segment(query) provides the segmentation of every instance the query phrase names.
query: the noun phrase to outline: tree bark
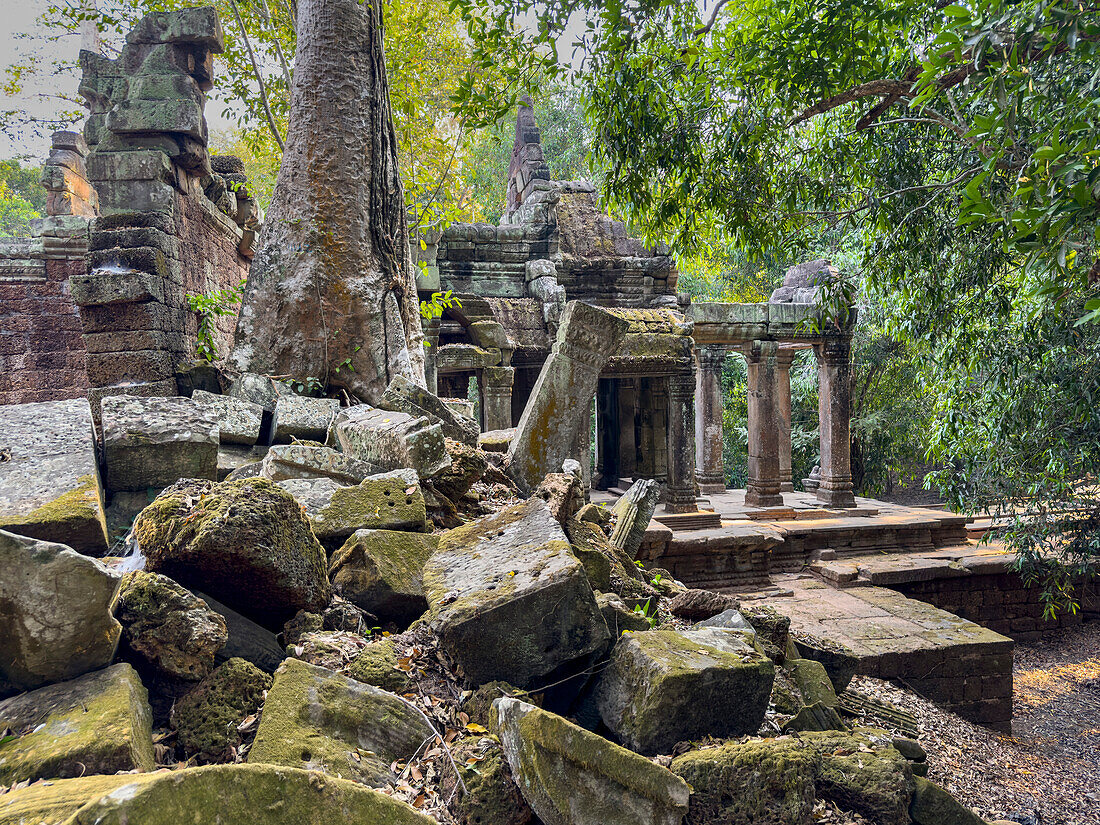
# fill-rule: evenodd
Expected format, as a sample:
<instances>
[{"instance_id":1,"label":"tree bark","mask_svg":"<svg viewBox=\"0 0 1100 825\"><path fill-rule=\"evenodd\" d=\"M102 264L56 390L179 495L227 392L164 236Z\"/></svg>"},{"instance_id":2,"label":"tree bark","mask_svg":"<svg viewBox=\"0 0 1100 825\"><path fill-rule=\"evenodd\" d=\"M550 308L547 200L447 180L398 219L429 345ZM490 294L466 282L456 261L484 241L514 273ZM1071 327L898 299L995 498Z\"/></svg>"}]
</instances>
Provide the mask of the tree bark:
<instances>
[{"instance_id":1,"label":"tree bark","mask_svg":"<svg viewBox=\"0 0 1100 825\"><path fill-rule=\"evenodd\" d=\"M406 212L397 161L397 141L392 122L384 58L381 0L299 0L297 7L297 45L286 148L272 200L244 292L232 360L237 369L301 379L316 377L330 387L341 387L369 402L376 401L393 376L400 374L423 386L423 334L408 241Z\"/></svg>"}]
</instances>

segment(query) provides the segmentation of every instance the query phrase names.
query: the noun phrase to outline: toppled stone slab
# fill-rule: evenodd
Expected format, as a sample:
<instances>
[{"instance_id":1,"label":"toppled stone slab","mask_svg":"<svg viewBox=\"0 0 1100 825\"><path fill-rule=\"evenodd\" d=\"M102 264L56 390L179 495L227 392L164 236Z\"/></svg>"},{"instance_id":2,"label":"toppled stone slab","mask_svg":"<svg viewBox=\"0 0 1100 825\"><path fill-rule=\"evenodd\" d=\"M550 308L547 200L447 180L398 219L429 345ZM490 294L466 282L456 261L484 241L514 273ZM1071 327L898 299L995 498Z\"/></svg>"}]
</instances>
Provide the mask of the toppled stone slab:
<instances>
[{"instance_id":1,"label":"toppled stone slab","mask_svg":"<svg viewBox=\"0 0 1100 825\"><path fill-rule=\"evenodd\" d=\"M0 636L0 697L77 676L110 663L114 657L122 629L112 614L122 577L96 560L79 554L67 547L0 531L0 626L4 629Z\"/></svg>"},{"instance_id":2,"label":"toppled stone slab","mask_svg":"<svg viewBox=\"0 0 1100 825\"><path fill-rule=\"evenodd\" d=\"M509 766L524 797L545 825L640 825L679 825L687 812L690 789L687 783L664 768L558 716L526 703L506 697L494 701L498 731Z\"/></svg>"},{"instance_id":3,"label":"toppled stone slab","mask_svg":"<svg viewBox=\"0 0 1100 825\"><path fill-rule=\"evenodd\" d=\"M241 745L240 723L249 715L257 712L263 703L264 692L271 687L272 677L251 663L241 658L231 658L222 664L176 703L172 715L172 725L176 729L178 741L187 757L196 756L211 761L221 761L232 757L233 751Z\"/></svg>"},{"instance_id":4,"label":"toppled stone slab","mask_svg":"<svg viewBox=\"0 0 1100 825\"><path fill-rule=\"evenodd\" d=\"M222 443L238 444L249 446L256 444L259 438L264 410L260 405L227 395L220 395L201 390L195 390L191 396L193 401L209 406L215 411L219 426L219 436Z\"/></svg>"},{"instance_id":5,"label":"toppled stone slab","mask_svg":"<svg viewBox=\"0 0 1100 825\"><path fill-rule=\"evenodd\" d=\"M324 543L343 542L358 529L424 530L426 519L425 500L415 472L410 470L399 470L368 477L360 484L352 486L341 485L329 478L311 479L290 479L279 482L279 486L291 495L304 507L315 535Z\"/></svg>"},{"instance_id":6,"label":"toppled stone slab","mask_svg":"<svg viewBox=\"0 0 1100 825\"><path fill-rule=\"evenodd\" d=\"M428 559L438 548L438 537L428 534L386 530L357 530L332 557L329 566L330 579L336 593L384 622L393 621L406 626L429 608L423 590L423 568Z\"/></svg>"},{"instance_id":7,"label":"toppled stone slab","mask_svg":"<svg viewBox=\"0 0 1100 825\"><path fill-rule=\"evenodd\" d=\"M340 399L318 398L290 394L279 397L275 405L272 423L272 443L289 443L292 439L311 440L322 442L326 441L329 428L340 409Z\"/></svg>"},{"instance_id":8,"label":"toppled stone slab","mask_svg":"<svg viewBox=\"0 0 1100 825\"><path fill-rule=\"evenodd\" d=\"M516 434L509 447L509 473L523 492L530 493L549 472L556 472L565 460L572 457L582 429L589 426L589 411L601 370L627 333L628 322L600 308L575 301L566 304L551 353L544 363L516 429Z\"/></svg>"},{"instance_id":9,"label":"toppled stone slab","mask_svg":"<svg viewBox=\"0 0 1100 825\"><path fill-rule=\"evenodd\" d=\"M616 521L611 537L611 542L622 549L632 558L636 556L658 503L660 491L660 486L656 481L639 478L613 506L611 512Z\"/></svg>"},{"instance_id":10,"label":"toppled stone slab","mask_svg":"<svg viewBox=\"0 0 1100 825\"><path fill-rule=\"evenodd\" d=\"M176 582L161 574L139 571L126 575L121 589L116 614L123 627L123 639L126 647L160 673L182 679L196 681L206 676L214 667L216 654L227 643L228 635L225 620L202 601Z\"/></svg>"},{"instance_id":11,"label":"toppled stone slab","mask_svg":"<svg viewBox=\"0 0 1100 825\"><path fill-rule=\"evenodd\" d=\"M266 699L260 725L248 757L249 764L262 763L305 768L379 788L395 780L388 767L393 761L410 759L434 733L421 715L396 696L380 689L296 659L288 659L278 669Z\"/></svg>"},{"instance_id":12,"label":"toppled stone slab","mask_svg":"<svg viewBox=\"0 0 1100 825\"><path fill-rule=\"evenodd\" d=\"M404 376L398 375L393 378L377 403L378 408L394 412L401 412L417 418L426 417L433 424L439 424L442 428L444 436L472 447L477 445L479 433L478 424L469 416L463 415L425 388L419 386Z\"/></svg>"},{"instance_id":13,"label":"toppled stone slab","mask_svg":"<svg viewBox=\"0 0 1100 825\"><path fill-rule=\"evenodd\" d=\"M104 460L107 467L106 482L107 489L121 491L165 488L181 479L217 479L219 429L216 414L212 409L186 398L143 397L119 395L102 399L102 420Z\"/></svg>"},{"instance_id":14,"label":"toppled stone slab","mask_svg":"<svg viewBox=\"0 0 1100 825\"><path fill-rule=\"evenodd\" d=\"M416 471L420 478L428 478L448 468L451 460L446 448L441 424L432 424L426 416L415 417L402 412L392 412L359 404L342 411L334 424L336 439L342 451L374 465L390 470L410 468Z\"/></svg>"},{"instance_id":15,"label":"toppled stone slab","mask_svg":"<svg viewBox=\"0 0 1100 825\"><path fill-rule=\"evenodd\" d=\"M384 471L380 468L330 448L303 444L273 445L264 457L260 473L265 477L275 482L295 478L311 479L328 478L342 485L356 485L368 477Z\"/></svg>"},{"instance_id":16,"label":"toppled stone slab","mask_svg":"<svg viewBox=\"0 0 1100 825\"><path fill-rule=\"evenodd\" d=\"M161 572L191 588L201 589L262 623L276 628L300 609L317 610L325 606L330 596L325 551L311 532L310 525L294 498L267 479L256 478L218 483L191 479L166 489L136 518L132 532L147 560L148 571Z\"/></svg>"},{"instance_id":17,"label":"toppled stone slab","mask_svg":"<svg viewBox=\"0 0 1100 825\"><path fill-rule=\"evenodd\" d=\"M515 435L515 428L506 428L508 429L491 430L481 433L478 439L478 447L486 452L507 453L512 440Z\"/></svg>"},{"instance_id":18,"label":"toppled stone slab","mask_svg":"<svg viewBox=\"0 0 1100 825\"><path fill-rule=\"evenodd\" d=\"M570 551L564 532L543 501L532 499L447 532L440 537L439 548L424 567L424 588L431 609L427 619L472 685L503 679L525 688L563 664L595 652L610 638L582 565Z\"/></svg>"},{"instance_id":19,"label":"toppled stone slab","mask_svg":"<svg viewBox=\"0 0 1100 825\"><path fill-rule=\"evenodd\" d=\"M624 635L616 644L596 693L601 719L628 747L648 755L669 752L676 743L708 735L723 738L755 732L763 721L774 677L774 667L747 634L733 630L706 628L687 631L655 630Z\"/></svg>"},{"instance_id":20,"label":"toppled stone slab","mask_svg":"<svg viewBox=\"0 0 1100 825\"><path fill-rule=\"evenodd\" d=\"M0 406L0 448L11 456L0 464L0 529L43 540L62 543L86 555L103 556L107 550L106 528L99 486L90 408L86 398L62 401Z\"/></svg>"},{"instance_id":21,"label":"toppled stone slab","mask_svg":"<svg viewBox=\"0 0 1100 825\"><path fill-rule=\"evenodd\" d=\"M17 782L133 770L148 771L154 768L154 760L151 730L152 718L146 690L131 665L121 663L73 679L37 689L0 702L0 730L10 729L16 738L0 745L0 785L9 786Z\"/></svg>"},{"instance_id":22,"label":"toppled stone slab","mask_svg":"<svg viewBox=\"0 0 1100 825\"><path fill-rule=\"evenodd\" d=\"M260 811L264 825L360 825L364 823L385 823L389 825L435 825L435 820L380 792L311 771L267 765L235 764L217 765L144 774L60 780L50 785L33 786L5 795L0 800L0 816L9 817L4 821L65 823L69 825L172 825L192 821L255 822Z\"/></svg>"}]
</instances>

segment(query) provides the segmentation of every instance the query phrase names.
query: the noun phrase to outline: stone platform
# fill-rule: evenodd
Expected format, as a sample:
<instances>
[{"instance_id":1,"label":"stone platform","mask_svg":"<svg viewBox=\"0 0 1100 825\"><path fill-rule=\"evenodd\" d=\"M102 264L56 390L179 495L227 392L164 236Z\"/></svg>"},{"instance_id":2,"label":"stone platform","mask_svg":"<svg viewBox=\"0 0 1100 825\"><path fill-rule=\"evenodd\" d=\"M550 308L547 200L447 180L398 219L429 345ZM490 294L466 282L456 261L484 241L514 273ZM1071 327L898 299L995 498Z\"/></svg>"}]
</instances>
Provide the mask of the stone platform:
<instances>
[{"instance_id":1,"label":"stone platform","mask_svg":"<svg viewBox=\"0 0 1100 825\"><path fill-rule=\"evenodd\" d=\"M895 679L967 719L1001 730L1010 730L1012 715L1012 660L1013 640L980 625L886 588L871 585L838 591L806 574L779 574L774 583L791 595L768 598L766 603L792 619L792 629L845 645L859 657L859 673L886 679Z\"/></svg>"}]
</instances>

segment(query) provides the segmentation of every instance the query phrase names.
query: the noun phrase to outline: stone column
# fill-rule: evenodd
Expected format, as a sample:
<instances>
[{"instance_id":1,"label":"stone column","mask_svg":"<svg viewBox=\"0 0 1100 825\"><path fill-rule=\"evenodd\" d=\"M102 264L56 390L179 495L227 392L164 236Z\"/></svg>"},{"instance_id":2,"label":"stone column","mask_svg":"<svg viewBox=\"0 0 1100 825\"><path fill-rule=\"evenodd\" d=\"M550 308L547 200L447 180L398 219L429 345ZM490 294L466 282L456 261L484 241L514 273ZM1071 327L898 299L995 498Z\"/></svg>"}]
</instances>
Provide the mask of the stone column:
<instances>
[{"instance_id":1,"label":"stone column","mask_svg":"<svg viewBox=\"0 0 1100 825\"><path fill-rule=\"evenodd\" d=\"M755 507L774 507L783 505L780 480L779 431L777 410L778 384L778 343L773 341L753 341L745 350L748 380L748 463L746 504Z\"/></svg>"},{"instance_id":2,"label":"stone column","mask_svg":"<svg viewBox=\"0 0 1100 825\"><path fill-rule=\"evenodd\" d=\"M697 510L696 498L694 424L694 413L692 407L695 385L694 364L691 370L668 378L668 426L666 510L670 512L693 512Z\"/></svg>"},{"instance_id":3,"label":"stone column","mask_svg":"<svg viewBox=\"0 0 1100 825\"><path fill-rule=\"evenodd\" d=\"M434 318L423 321L424 340L427 345L425 349L425 372L426 388L435 395L439 396L438 381L438 373L436 357L436 352L439 347L440 318Z\"/></svg>"},{"instance_id":4,"label":"stone column","mask_svg":"<svg viewBox=\"0 0 1100 825\"><path fill-rule=\"evenodd\" d=\"M616 381L618 411L618 421L620 430L618 442L619 452L619 473L624 478L636 478L636 445L635 422L636 400L636 379L630 378L621 378Z\"/></svg>"},{"instance_id":5,"label":"stone column","mask_svg":"<svg viewBox=\"0 0 1100 825\"><path fill-rule=\"evenodd\" d=\"M726 348L722 346L705 346L697 349L696 354L698 366L695 403L696 451L696 470L700 493L716 493L725 490L723 446L723 425L722 421L724 402L722 387L722 370L727 354Z\"/></svg>"},{"instance_id":6,"label":"stone column","mask_svg":"<svg viewBox=\"0 0 1100 825\"><path fill-rule=\"evenodd\" d=\"M798 350L792 346L780 345L776 360L777 378L776 412L779 443L779 472L781 492L793 492L792 465L792 439L790 367Z\"/></svg>"},{"instance_id":7,"label":"stone column","mask_svg":"<svg viewBox=\"0 0 1100 825\"><path fill-rule=\"evenodd\" d=\"M851 341L846 339L828 339L814 347L818 363L819 390L820 482L816 498L832 507L842 508L855 506L850 464L851 460L850 431L850 359Z\"/></svg>"},{"instance_id":8,"label":"stone column","mask_svg":"<svg viewBox=\"0 0 1100 825\"><path fill-rule=\"evenodd\" d=\"M482 371L483 420L486 431L511 428L512 424L512 409L511 400L514 375L514 367L485 367Z\"/></svg>"}]
</instances>

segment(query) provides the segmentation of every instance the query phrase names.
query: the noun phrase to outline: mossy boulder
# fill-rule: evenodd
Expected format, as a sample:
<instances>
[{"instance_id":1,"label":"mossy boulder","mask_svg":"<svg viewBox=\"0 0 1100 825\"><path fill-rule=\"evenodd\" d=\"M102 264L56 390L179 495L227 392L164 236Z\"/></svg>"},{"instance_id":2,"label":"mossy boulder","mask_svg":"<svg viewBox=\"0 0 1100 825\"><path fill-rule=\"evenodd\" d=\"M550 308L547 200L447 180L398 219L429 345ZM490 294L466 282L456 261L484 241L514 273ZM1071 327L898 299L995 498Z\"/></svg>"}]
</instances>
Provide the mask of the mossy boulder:
<instances>
[{"instance_id":1,"label":"mossy boulder","mask_svg":"<svg viewBox=\"0 0 1100 825\"><path fill-rule=\"evenodd\" d=\"M304 634L323 631L323 614L301 610L283 625L282 640L288 646L296 644Z\"/></svg>"},{"instance_id":2,"label":"mossy boulder","mask_svg":"<svg viewBox=\"0 0 1100 825\"><path fill-rule=\"evenodd\" d=\"M323 668L289 658L278 669L266 699L258 732L248 755L248 762L306 768L375 787L383 786L395 780L388 767L393 761L409 759L432 734L432 730L419 713L395 695Z\"/></svg>"},{"instance_id":3,"label":"mossy boulder","mask_svg":"<svg viewBox=\"0 0 1100 825\"><path fill-rule=\"evenodd\" d=\"M147 771L154 768L150 710L147 693L134 669L129 664L121 663L74 679L34 690L0 702L0 730L11 729L16 738L0 744L0 787L20 781L134 770Z\"/></svg>"},{"instance_id":4,"label":"mossy boulder","mask_svg":"<svg viewBox=\"0 0 1100 825\"><path fill-rule=\"evenodd\" d=\"M406 671L401 670L398 666L402 657L394 642L388 638L383 638L365 646L359 653L341 672L351 678L396 694L404 694L413 689L413 683Z\"/></svg>"},{"instance_id":5,"label":"mossy boulder","mask_svg":"<svg viewBox=\"0 0 1100 825\"><path fill-rule=\"evenodd\" d=\"M0 825L62 825L71 821L71 817L90 800L95 800L122 786L143 780L152 774L115 774L111 775L95 775L37 783L20 789L0 794Z\"/></svg>"},{"instance_id":6,"label":"mossy boulder","mask_svg":"<svg viewBox=\"0 0 1100 825\"><path fill-rule=\"evenodd\" d=\"M821 758L821 768L816 781L818 795L835 803L844 809L855 811L879 825L909 825L909 806L914 788L914 780L909 762L891 745L892 735L872 729L858 729L850 733L833 731L800 733L800 738L814 748Z\"/></svg>"},{"instance_id":7,"label":"mossy boulder","mask_svg":"<svg viewBox=\"0 0 1100 825\"><path fill-rule=\"evenodd\" d=\"M792 737L726 743L719 747L691 751L674 759L671 765L672 772L684 779L693 789L686 825L812 825L815 797L815 780L820 768L820 759L816 752Z\"/></svg>"},{"instance_id":8,"label":"mossy boulder","mask_svg":"<svg viewBox=\"0 0 1100 825\"><path fill-rule=\"evenodd\" d=\"M669 752L676 743L708 736L724 737L756 732L764 718L774 677L774 665L756 645L751 635L735 630L704 628L689 631L655 630L626 634L617 641L596 693L601 719L628 747L647 755Z\"/></svg>"},{"instance_id":9,"label":"mossy boulder","mask_svg":"<svg viewBox=\"0 0 1100 825\"><path fill-rule=\"evenodd\" d=\"M383 622L391 621L406 626L425 612L428 606L423 587L423 567L438 545L438 539L435 535L387 530L357 530L330 559L329 571L334 591L352 603L376 616Z\"/></svg>"},{"instance_id":10,"label":"mossy boulder","mask_svg":"<svg viewBox=\"0 0 1100 825\"><path fill-rule=\"evenodd\" d=\"M63 545L40 541L0 530L0 648L0 697L74 677L109 664L114 658L122 628L112 615L122 577L96 560L80 554Z\"/></svg>"},{"instance_id":11,"label":"mossy boulder","mask_svg":"<svg viewBox=\"0 0 1100 825\"><path fill-rule=\"evenodd\" d=\"M522 794L545 825L586 825L593 822L608 825L679 825L687 810L690 789L686 783L666 769L554 714L515 699L501 698L494 703L497 729L509 767Z\"/></svg>"},{"instance_id":12,"label":"mossy boulder","mask_svg":"<svg viewBox=\"0 0 1100 825\"><path fill-rule=\"evenodd\" d=\"M203 480L187 480L169 487L138 515L133 530L151 572L161 572L189 587L207 592L218 600L269 627L278 628L300 609L319 611L330 599L325 552L311 531L310 524L293 497L265 478L251 478L217 483Z\"/></svg>"},{"instance_id":13,"label":"mossy boulder","mask_svg":"<svg viewBox=\"0 0 1100 825\"><path fill-rule=\"evenodd\" d=\"M613 593L597 593L596 600L613 640L617 640L624 632L630 632L645 631L650 629L650 622L643 613L630 609L620 597Z\"/></svg>"},{"instance_id":14,"label":"mossy boulder","mask_svg":"<svg viewBox=\"0 0 1100 825\"><path fill-rule=\"evenodd\" d=\"M343 631L315 631L302 634L294 644L288 646L286 651L287 655L314 665L334 670L340 669L359 655L370 643L366 637L360 634Z\"/></svg>"},{"instance_id":15,"label":"mossy boulder","mask_svg":"<svg viewBox=\"0 0 1100 825\"><path fill-rule=\"evenodd\" d=\"M229 760L242 741L237 727L244 719L258 711L263 702L264 692L271 687L272 677L244 659L232 658L221 665L175 704L171 722L177 731L177 739L185 757L197 756L202 760L213 762Z\"/></svg>"},{"instance_id":16,"label":"mossy boulder","mask_svg":"<svg viewBox=\"0 0 1100 825\"><path fill-rule=\"evenodd\" d=\"M410 470L400 470L369 477L357 485L342 485L328 478L308 479L290 479L279 482L279 486L294 497L304 508L315 535L329 547L337 546L359 529L382 529L420 531L424 529L427 517L424 496L415 472Z\"/></svg>"},{"instance_id":17,"label":"mossy boulder","mask_svg":"<svg viewBox=\"0 0 1100 825\"><path fill-rule=\"evenodd\" d=\"M52 785L30 788L0 797L0 815L20 808L33 813L31 818L1 822L32 821L37 825L44 821L41 812L57 818L44 820L59 825L177 825L184 822L262 823L269 825L435 825L435 820L380 792L315 772L268 765L237 764L208 766L140 775L63 780ZM67 818L60 817L84 794L84 804Z\"/></svg>"},{"instance_id":18,"label":"mossy boulder","mask_svg":"<svg viewBox=\"0 0 1100 825\"><path fill-rule=\"evenodd\" d=\"M789 715L795 715L804 707L819 703L829 707L835 707L837 698L824 666L814 660L802 659L787 659L782 666L777 669L775 682L772 693L772 702L778 712Z\"/></svg>"},{"instance_id":19,"label":"mossy boulder","mask_svg":"<svg viewBox=\"0 0 1100 825\"><path fill-rule=\"evenodd\" d=\"M599 651L610 638L582 565L570 551L564 532L542 499L533 498L442 534L438 550L424 566L424 588L431 609L424 620L438 633L442 647L458 662L468 683L474 686L502 678L525 688L563 665Z\"/></svg>"},{"instance_id":20,"label":"mossy boulder","mask_svg":"<svg viewBox=\"0 0 1100 825\"><path fill-rule=\"evenodd\" d=\"M914 777L914 791L908 812L916 825L984 825L983 820L967 807L963 805L944 789L922 777Z\"/></svg>"},{"instance_id":21,"label":"mossy boulder","mask_svg":"<svg viewBox=\"0 0 1100 825\"><path fill-rule=\"evenodd\" d=\"M451 812L461 825L526 825L534 818L534 813L524 798L515 782L500 746L484 739L478 744L463 744L455 749L455 756L467 794L456 793L451 804ZM451 785L449 777L446 782Z\"/></svg>"},{"instance_id":22,"label":"mossy boulder","mask_svg":"<svg viewBox=\"0 0 1100 825\"><path fill-rule=\"evenodd\" d=\"M433 476L431 483L436 492L454 501L460 499L474 484L482 479L488 468L488 462L483 452L474 447L447 437L445 443L447 452L451 459L451 466Z\"/></svg>"},{"instance_id":23,"label":"mossy boulder","mask_svg":"<svg viewBox=\"0 0 1100 825\"><path fill-rule=\"evenodd\" d=\"M856 673L859 663L859 658L852 650L838 642L798 631L791 633L790 637L799 656L821 662L828 674L836 694L842 693Z\"/></svg>"},{"instance_id":24,"label":"mossy boulder","mask_svg":"<svg viewBox=\"0 0 1100 825\"><path fill-rule=\"evenodd\" d=\"M61 543L84 555L103 556L108 550L106 525L102 504L102 495L95 475L88 474L77 478L68 489L27 512L0 514L0 529L45 541Z\"/></svg>"},{"instance_id":25,"label":"mossy boulder","mask_svg":"<svg viewBox=\"0 0 1100 825\"><path fill-rule=\"evenodd\" d=\"M143 662L164 675L196 681L208 675L215 665L215 655L226 644L228 637L227 626L223 617L209 608L203 601L171 579L160 574L138 571L127 575L123 581L115 614L123 627L123 642Z\"/></svg>"}]
</instances>

